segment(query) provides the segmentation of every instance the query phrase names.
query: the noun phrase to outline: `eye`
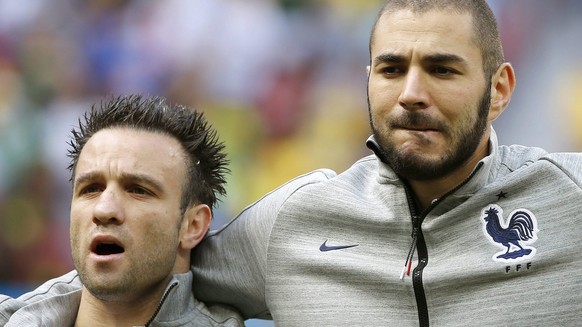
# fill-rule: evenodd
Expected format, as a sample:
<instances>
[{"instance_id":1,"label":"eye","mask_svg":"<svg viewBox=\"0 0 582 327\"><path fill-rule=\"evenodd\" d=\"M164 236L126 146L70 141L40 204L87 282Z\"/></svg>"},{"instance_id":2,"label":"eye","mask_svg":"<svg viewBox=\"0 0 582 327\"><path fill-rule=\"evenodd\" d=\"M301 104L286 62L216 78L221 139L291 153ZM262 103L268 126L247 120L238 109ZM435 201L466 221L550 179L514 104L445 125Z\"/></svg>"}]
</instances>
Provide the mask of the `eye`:
<instances>
[{"instance_id":1,"label":"eye","mask_svg":"<svg viewBox=\"0 0 582 327\"><path fill-rule=\"evenodd\" d=\"M393 66L386 66L380 69L380 73L381 73L385 75L395 75L403 73L403 69L399 68L401 67Z\"/></svg>"},{"instance_id":2,"label":"eye","mask_svg":"<svg viewBox=\"0 0 582 327\"><path fill-rule=\"evenodd\" d=\"M434 67L432 71L437 75L444 76L448 76L456 73L455 71L449 68L441 66L436 66L438 67Z\"/></svg>"},{"instance_id":3,"label":"eye","mask_svg":"<svg viewBox=\"0 0 582 327\"><path fill-rule=\"evenodd\" d=\"M83 195L88 194L92 194L101 192L105 189L104 188L102 185L98 184L94 183L96 184L89 184L85 186L84 186L80 189L79 194Z\"/></svg>"},{"instance_id":4,"label":"eye","mask_svg":"<svg viewBox=\"0 0 582 327\"><path fill-rule=\"evenodd\" d=\"M139 185L131 185L127 187L128 192L138 195L143 195L141 196L149 195L153 195L153 192L152 192L146 188L143 187Z\"/></svg>"}]
</instances>

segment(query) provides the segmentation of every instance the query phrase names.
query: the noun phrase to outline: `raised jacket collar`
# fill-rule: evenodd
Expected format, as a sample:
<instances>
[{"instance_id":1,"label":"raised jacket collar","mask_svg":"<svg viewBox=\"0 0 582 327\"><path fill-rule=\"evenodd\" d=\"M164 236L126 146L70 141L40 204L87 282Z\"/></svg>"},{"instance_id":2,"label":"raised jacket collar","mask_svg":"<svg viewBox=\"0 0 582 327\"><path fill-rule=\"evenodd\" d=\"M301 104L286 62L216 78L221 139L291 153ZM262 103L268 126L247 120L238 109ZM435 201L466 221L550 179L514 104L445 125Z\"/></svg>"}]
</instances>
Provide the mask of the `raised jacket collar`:
<instances>
[{"instance_id":1,"label":"raised jacket collar","mask_svg":"<svg viewBox=\"0 0 582 327\"><path fill-rule=\"evenodd\" d=\"M37 301L23 294L22 300L27 302L11 316L5 327L36 326L43 326L47 327L54 326L74 326L81 299L82 288L77 273L74 271L60 278L61 282L66 278L69 282L52 283L49 281L45 284L60 288L58 294L50 296L40 296ZM197 322L208 317L208 312L203 304L194 299L191 289L192 281L192 272L174 275L166 288L158 311L151 320L155 322L164 322L166 326L194 326ZM192 322L191 325L185 322ZM12 301L19 301L18 299Z\"/></svg>"},{"instance_id":2,"label":"raised jacket collar","mask_svg":"<svg viewBox=\"0 0 582 327\"><path fill-rule=\"evenodd\" d=\"M464 201L490 182L494 179L501 162L501 158L499 152L498 139L495 131L492 127L489 142L489 153L485 158L481 159L474 169L469 180L457 190L449 196L448 202L454 198L453 202ZM392 169L388 161L379 150L379 146L373 135L367 139L366 144L374 153L378 160L378 181L381 183L398 184L403 183L401 179Z\"/></svg>"}]
</instances>

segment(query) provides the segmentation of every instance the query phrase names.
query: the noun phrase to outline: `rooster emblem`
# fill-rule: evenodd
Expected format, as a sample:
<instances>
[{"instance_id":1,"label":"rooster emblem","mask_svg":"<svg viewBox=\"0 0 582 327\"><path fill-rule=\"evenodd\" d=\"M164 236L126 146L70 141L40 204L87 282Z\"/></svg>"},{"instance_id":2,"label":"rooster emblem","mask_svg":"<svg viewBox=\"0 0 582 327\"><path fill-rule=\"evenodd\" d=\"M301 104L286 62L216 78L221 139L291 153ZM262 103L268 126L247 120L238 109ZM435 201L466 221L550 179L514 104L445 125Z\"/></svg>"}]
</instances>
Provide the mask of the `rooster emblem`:
<instances>
[{"instance_id":1,"label":"rooster emblem","mask_svg":"<svg viewBox=\"0 0 582 327\"><path fill-rule=\"evenodd\" d=\"M512 260L525 259L529 259L535 255L536 249L530 246L525 246L534 243L537 239L537 221L534 215L528 209L519 209L512 212L506 224L503 220L503 210L497 205L490 205L484 209L482 215L485 233L493 244L497 246L502 247L504 251L497 253L493 256L493 260L501 262L507 262Z\"/></svg>"}]
</instances>

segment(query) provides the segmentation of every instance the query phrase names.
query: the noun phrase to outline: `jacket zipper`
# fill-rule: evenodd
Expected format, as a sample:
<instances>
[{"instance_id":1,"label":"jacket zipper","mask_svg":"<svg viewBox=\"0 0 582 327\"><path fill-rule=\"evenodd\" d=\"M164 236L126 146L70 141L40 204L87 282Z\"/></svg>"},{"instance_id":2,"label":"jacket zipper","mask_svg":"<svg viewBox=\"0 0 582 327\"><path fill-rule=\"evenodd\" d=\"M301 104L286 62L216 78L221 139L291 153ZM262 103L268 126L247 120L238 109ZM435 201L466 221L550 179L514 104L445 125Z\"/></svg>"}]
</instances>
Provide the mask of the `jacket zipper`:
<instances>
[{"instance_id":1,"label":"jacket zipper","mask_svg":"<svg viewBox=\"0 0 582 327\"><path fill-rule=\"evenodd\" d=\"M428 265L428 253L421 226L424 219L430 211L446 198L466 184L477 172L483 166L483 162L479 162L477 166L474 170L471 175L466 178L463 182L433 202L424 210L419 217L416 203L414 199L409 185L405 181L405 191L412 220L412 241L411 252L407 261L410 260L411 265L414 248L416 248L418 259L418 263L413 272L412 282L416 300L420 327L427 327L430 325L428 307L424 290L422 278L423 269Z\"/></svg>"},{"instance_id":2,"label":"jacket zipper","mask_svg":"<svg viewBox=\"0 0 582 327\"><path fill-rule=\"evenodd\" d=\"M169 295L169 294L173 288L175 288L178 284L179 283L175 283L171 285L164 294L156 310L152 316L144 326L145 327L146 327L150 326L153 321L156 317L161 309L162 306Z\"/></svg>"}]
</instances>

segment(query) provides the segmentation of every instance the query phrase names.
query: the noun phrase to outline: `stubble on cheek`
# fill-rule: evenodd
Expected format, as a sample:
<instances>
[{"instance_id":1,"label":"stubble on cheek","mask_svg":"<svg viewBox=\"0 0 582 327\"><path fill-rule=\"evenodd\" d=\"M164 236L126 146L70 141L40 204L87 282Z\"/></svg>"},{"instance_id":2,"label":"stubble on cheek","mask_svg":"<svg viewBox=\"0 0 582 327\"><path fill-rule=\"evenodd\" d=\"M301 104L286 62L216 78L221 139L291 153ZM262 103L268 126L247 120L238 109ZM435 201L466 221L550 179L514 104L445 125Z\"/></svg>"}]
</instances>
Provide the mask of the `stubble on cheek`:
<instances>
[{"instance_id":1,"label":"stubble on cheek","mask_svg":"<svg viewBox=\"0 0 582 327\"><path fill-rule=\"evenodd\" d=\"M81 266L83 261L81 257L80 233L75 223L71 220L70 235L70 240L71 254L74 266L78 272L82 267Z\"/></svg>"}]
</instances>

